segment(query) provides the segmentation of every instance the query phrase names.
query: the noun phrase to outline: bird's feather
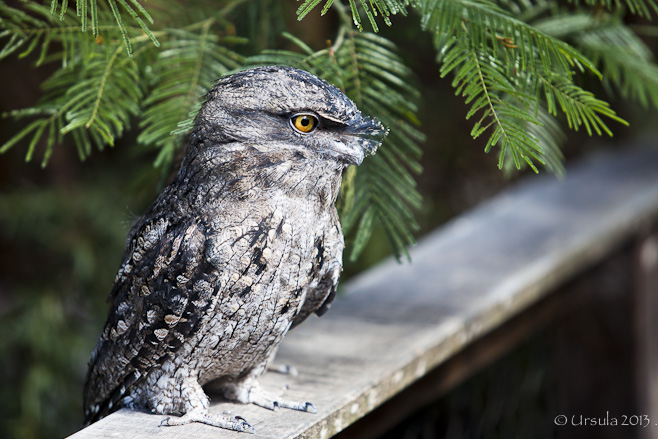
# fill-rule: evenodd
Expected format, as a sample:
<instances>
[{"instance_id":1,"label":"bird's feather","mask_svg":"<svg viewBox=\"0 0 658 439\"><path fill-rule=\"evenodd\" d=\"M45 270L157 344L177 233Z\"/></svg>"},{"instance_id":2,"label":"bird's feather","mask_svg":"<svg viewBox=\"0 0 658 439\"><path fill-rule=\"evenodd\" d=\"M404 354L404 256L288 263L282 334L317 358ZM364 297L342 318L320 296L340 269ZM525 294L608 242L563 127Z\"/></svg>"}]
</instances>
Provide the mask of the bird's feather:
<instances>
[{"instance_id":1,"label":"bird's feather","mask_svg":"<svg viewBox=\"0 0 658 439\"><path fill-rule=\"evenodd\" d=\"M160 218L142 224L129 246L111 295L112 307L98 346L90 359L88 379L85 391L86 423L90 423L112 411L109 401L116 405L119 399L131 390L131 386L143 379L149 369L158 366L198 327L207 309L213 302L214 296L220 292L216 285L217 271L204 260L203 255L205 244L205 226L197 219L188 219L178 223Z\"/></svg>"},{"instance_id":2,"label":"bird's feather","mask_svg":"<svg viewBox=\"0 0 658 439\"><path fill-rule=\"evenodd\" d=\"M111 307L108 319L91 357L84 397L86 423L93 422L122 406L147 409L160 414L196 414L187 418L243 431L245 424L234 420L207 420L208 399L200 386L213 382L222 384L226 398L249 403L256 378L262 373L286 332L313 313L324 314L334 298L342 266L343 238L335 204L345 167L358 163L379 144L369 136L384 131L380 124L362 116L356 107L340 90L304 71L275 66L248 70L221 79L209 93L197 117L180 171L130 232L125 254L110 295ZM301 131L291 121L300 113L313 122L312 129ZM313 407L309 404L290 403L289 407ZM274 406L261 396L255 400Z\"/></svg>"}]
</instances>

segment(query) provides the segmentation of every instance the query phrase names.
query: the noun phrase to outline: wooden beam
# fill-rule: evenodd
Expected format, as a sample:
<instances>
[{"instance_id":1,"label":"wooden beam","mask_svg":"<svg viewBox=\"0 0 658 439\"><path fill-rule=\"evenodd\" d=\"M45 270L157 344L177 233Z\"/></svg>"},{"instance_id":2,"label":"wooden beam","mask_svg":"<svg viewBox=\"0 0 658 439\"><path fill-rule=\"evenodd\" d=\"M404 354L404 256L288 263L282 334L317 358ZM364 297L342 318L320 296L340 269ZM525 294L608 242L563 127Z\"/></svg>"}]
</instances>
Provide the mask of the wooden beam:
<instances>
[{"instance_id":1,"label":"wooden beam","mask_svg":"<svg viewBox=\"0 0 658 439\"><path fill-rule=\"evenodd\" d=\"M639 437L646 439L657 439L658 435L655 425L658 421L658 231L642 237L639 241L636 260L637 272L637 284L635 290L635 309L637 364L636 382L639 414L646 415L652 422L649 428L640 429Z\"/></svg>"},{"instance_id":2,"label":"wooden beam","mask_svg":"<svg viewBox=\"0 0 658 439\"><path fill-rule=\"evenodd\" d=\"M658 148L643 148L618 154L597 156L570 168L566 180L558 181L549 176L533 177L453 221L425 238L412 251L413 263L400 265L390 260L350 281L328 314L320 319L311 319L288 335L280 347L278 361L294 365L300 372L295 378L269 373L262 378L262 386L273 391L288 386L286 398L312 401L319 410L315 415L284 410L273 412L251 406L214 403L211 410L217 414L228 410L247 419L256 428L255 438L326 438L339 432L425 375L431 370L544 298L558 286L603 259L621 245L633 239L643 225L655 222L658 217ZM245 435L196 424L179 427L158 427L161 416L122 410L71 436L75 439L119 437L145 438L158 437L237 438Z\"/></svg>"}]
</instances>

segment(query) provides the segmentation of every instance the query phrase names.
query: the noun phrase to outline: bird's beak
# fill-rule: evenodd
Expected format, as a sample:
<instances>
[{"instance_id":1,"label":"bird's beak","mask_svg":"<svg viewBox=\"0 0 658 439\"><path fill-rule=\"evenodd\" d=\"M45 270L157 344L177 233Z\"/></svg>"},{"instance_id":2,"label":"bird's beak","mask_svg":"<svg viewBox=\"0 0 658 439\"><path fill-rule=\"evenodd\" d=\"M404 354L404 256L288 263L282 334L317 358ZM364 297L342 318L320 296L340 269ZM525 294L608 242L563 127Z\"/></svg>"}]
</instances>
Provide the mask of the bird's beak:
<instances>
[{"instance_id":1,"label":"bird's beak","mask_svg":"<svg viewBox=\"0 0 658 439\"><path fill-rule=\"evenodd\" d=\"M350 126L350 130L352 134L360 137L367 141L362 145L365 155L369 155L374 154L383 141L389 130L382 125L378 120L370 117L363 117L360 123Z\"/></svg>"},{"instance_id":2,"label":"bird's beak","mask_svg":"<svg viewBox=\"0 0 658 439\"><path fill-rule=\"evenodd\" d=\"M359 119L350 123L345 133L356 138L352 142L358 145L352 158L355 159L353 164L359 165L365 156L371 155L375 153L388 133L388 129L383 126L378 120L370 117L359 117Z\"/></svg>"}]
</instances>

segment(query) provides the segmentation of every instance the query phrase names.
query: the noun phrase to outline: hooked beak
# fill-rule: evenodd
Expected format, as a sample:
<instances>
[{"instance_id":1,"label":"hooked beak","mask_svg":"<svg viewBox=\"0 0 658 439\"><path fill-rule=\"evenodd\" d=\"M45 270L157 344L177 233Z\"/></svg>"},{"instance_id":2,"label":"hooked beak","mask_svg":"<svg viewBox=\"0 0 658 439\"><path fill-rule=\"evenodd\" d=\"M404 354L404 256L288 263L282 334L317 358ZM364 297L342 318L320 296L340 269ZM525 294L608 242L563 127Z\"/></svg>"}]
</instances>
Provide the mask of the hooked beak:
<instances>
[{"instance_id":1,"label":"hooked beak","mask_svg":"<svg viewBox=\"0 0 658 439\"><path fill-rule=\"evenodd\" d=\"M375 154L378 148L383 141L389 130L386 128L376 119L366 116L366 117L361 118L361 122L350 126L347 131L349 135L360 137L362 141L361 146L365 156Z\"/></svg>"},{"instance_id":2,"label":"hooked beak","mask_svg":"<svg viewBox=\"0 0 658 439\"><path fill-rule=\"evenodd\" d=\"M359 118L348 125L343 132L347 137L346 142L349 146L350 153L344 155L346 163L360 165L365 157L369 155L375 154L385 137L388 133L388 129L383 126L378 120L370 117L363 117L359 116Z\"/></svg>"}]
</instances>

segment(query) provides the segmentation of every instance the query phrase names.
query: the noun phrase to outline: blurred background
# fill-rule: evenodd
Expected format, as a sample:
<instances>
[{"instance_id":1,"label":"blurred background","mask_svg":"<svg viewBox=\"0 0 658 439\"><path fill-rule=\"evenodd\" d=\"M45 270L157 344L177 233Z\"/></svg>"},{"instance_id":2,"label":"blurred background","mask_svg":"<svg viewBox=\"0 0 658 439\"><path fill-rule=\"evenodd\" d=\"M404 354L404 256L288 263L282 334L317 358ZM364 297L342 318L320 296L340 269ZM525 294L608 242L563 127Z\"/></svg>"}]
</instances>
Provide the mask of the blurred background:
<instances>
[{"instance_id":1,"label":"blurred background","mask_svg":"<svg viewBox=\"0 0 658 439\"><path fill-rule=\"evenodd\" d=\"M124 249L125 237L131 224L155 198L166 176L152 166L156 152L138 147L134 133L129 132L113 147L93 154L83 163L70 145L57 145L46 169L42 169L38 160L25 164L25 147L17 146L0 156L0 411L0 438L60 438L79 430L82 418L82 393L87 361L106 317L108 295ZM402 55L416 75L423 97L419 114L427 140L422 144L424 172L417 177L419 190L424 198L423 207L415 213L421 226L418 238L466 209L495 194L519 178L535 175L526 171L506 176L497 167L497 156L483 153L485 139L471 139L472 122L464 119L467 109L461 97L455 97L449 79L440 80L430 35L418 32L417 17L408 17L394 17L394 27L382 29L382 34L398 44ZM389 437L442 437L446 432L436 425L437 413L453 413L452 429L467 429L462 425L476 407L486 406L492 398L498 402L489 411L500 420L505 411L499 407L507 391L492 392L485 374L409 422L425 426L421 432L403 426ZM619 115L630 122L630 128L611 122L615 138L589 138L584 134L571 132L564 150L568 161L603 148L625 148L636 140L654 135L656 113L610 98ZM40 96L39 85L51 72L49 65L34 69L35 55L20 59L13 57L0 62L0 112L32 106ZM506 365L497 367L516 372L506 375L511 387L522 379L541 387L552 378L545 373L548 353L529 344ZM293 33L308 43L322 47L326 39L333 38L333 17L314 13L301 22L295 22L295 3L284 9ZM358 261L346 265L342 281L388 256L391 250L378 228L372 240ZM500 427L489 432L482 430L453 437L552 437L547 435L513 435ZM23 124L4 117L0 121L0 142L6 141ZM519 421L517 416L511 421L525 432L528 421ZM538 411L548 402L533 397ZM494 366L488 373L496 377L501 371ZM582 343L597 343L596 338Z\"/></svg>"}]
</instances>

